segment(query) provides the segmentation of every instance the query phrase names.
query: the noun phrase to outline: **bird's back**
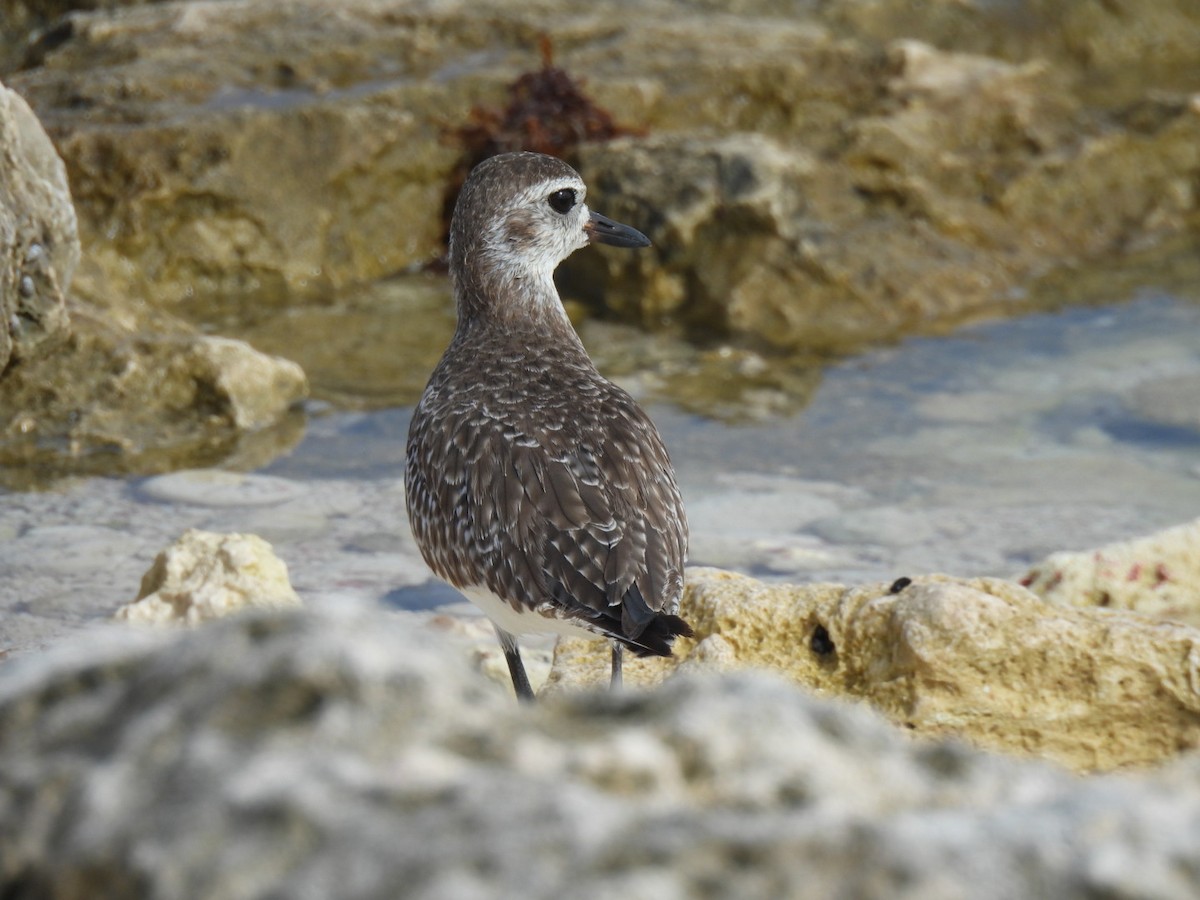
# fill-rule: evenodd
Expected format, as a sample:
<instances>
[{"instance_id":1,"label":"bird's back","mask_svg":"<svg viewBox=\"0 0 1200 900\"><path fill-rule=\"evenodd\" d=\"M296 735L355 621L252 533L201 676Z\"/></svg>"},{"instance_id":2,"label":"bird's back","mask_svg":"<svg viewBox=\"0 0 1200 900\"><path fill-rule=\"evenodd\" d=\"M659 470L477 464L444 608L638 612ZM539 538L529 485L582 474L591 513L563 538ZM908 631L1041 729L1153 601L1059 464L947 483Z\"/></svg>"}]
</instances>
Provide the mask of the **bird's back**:
<instances>
[{"instance_id":1,"label":"bird's back","mask_svg":"<svg viewBox=\"0 0 1200 900\"><path fill-rule=\"evenodd\" d=\"M544 334L524 340L507 332L479 328L460 332L437 367L414 414L409 435L406 482L409 517L424 558L437 574L459 588L484 587L520 612L573 621L595 633L619 639L640 654L670 655L670 640L687 628L677 616L687 544L687 522L669 456L653 422L626 392L599 376L573 332L551 341Z\"/></svg>"}]
</instances>

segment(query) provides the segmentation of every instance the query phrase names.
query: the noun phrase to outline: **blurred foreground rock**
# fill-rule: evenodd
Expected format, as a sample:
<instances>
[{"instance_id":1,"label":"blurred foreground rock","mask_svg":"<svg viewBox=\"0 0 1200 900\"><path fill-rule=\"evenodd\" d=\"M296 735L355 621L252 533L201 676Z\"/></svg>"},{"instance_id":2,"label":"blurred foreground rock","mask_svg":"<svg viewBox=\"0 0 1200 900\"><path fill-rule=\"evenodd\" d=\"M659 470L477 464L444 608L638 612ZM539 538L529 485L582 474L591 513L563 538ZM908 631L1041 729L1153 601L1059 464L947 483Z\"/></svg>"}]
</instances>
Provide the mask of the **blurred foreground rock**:
<instances>
[{"instance_id":1,"label":"blurred foreground rock","mask_svg":"<svg viewBox=\"0 0 1200 900\"><path fill-rule=\"evenodd\" d=\"M223 534L189 529L180 539L159 554L143 578L137 598L116 611L115 618L147 624L198 624L252 608L287 608L302 605L291 585L286 564L273 552L270 544L255 535Z\"/></svg>"},{"instance_id":2,"label":"blurred foreground rock","mask_svg":"<svg viewBox=\"0 0 1200 900\"><path fill-rule=\"evenodd\" d=\"M638 898L743 897L975 898L1135 896L1185 899L1200 891L1193 838L1200 826L1200 765L1194 755L1150 774L1080 778L1042 763L1008 760L949 743L914 740L860 706L817 699L798 687L761 675L679 680L652 693L571 695L525 710L465 667L458 649L394 616L345 610L230 619L194 632L107 631L0 668L0 880L9 896L92 900L213 896L317 898L622 897Z\"/></svg>"},{"instance_id":3,"label":"blurred foreground rock","mask_svg":"<svg viewBox=\"0 0 1200 900\"><path fill-rule=\"evenodd\" d=\"M697 639L677 644L677 660L635 660L625 675L633 683L657 683L672 671L767 669L785 674L799 684L829 696L865 699L894 722L923 735L953 735L985 748L1048 758L1082 772L1161 762L1200 744L1200 629L1127 613L1049 605L1021 586L998 579L919 578L908 585L769 585L744 576L712 569L690 569L681 613L694 627ZM604 683L607 651L602 642L564 640L559 642L549 684L552 691L571 685Z\"/></svg>"}]
</instances>

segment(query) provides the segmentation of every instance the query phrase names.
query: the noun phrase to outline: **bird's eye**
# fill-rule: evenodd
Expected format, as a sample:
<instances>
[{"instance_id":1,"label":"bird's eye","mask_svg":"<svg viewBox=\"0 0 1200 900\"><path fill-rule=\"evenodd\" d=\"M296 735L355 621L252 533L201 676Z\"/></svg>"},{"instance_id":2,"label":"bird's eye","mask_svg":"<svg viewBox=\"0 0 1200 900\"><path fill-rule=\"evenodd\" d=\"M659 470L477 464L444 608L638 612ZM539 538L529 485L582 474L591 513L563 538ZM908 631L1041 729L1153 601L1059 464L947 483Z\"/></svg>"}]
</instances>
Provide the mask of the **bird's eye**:
<instances>
[{"instance_id":1,"label":"bird's eye","mask_svg":"<svg viewBox=\"0 0 1200 900\"><path fill-rule=\"evenodd\" d=\"M554 211L560 214L566 214L576 203L576 192L572 189L568 188L564 188L551 193L548 198L548 203Z\"/></svg>"}]
</instances>

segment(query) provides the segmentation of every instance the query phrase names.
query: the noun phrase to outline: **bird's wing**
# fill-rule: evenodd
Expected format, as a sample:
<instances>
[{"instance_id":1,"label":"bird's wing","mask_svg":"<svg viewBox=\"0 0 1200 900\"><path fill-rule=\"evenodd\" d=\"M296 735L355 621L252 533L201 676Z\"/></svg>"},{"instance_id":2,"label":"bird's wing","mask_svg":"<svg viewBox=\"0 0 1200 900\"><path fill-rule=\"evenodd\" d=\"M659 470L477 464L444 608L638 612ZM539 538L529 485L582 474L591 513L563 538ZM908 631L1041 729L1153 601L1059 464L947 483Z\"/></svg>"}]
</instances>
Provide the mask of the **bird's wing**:
<instances>
[{"instance_id":1,"label":"bird's wing","mask_svg":"<svg viewBox=\"0 0 1200 900\"><path fill-rule=\"evenodd\" d=\"M481 432L470 473L473 520L500 523L486 581L492 592L530 606L576 618L612 635L637 638L660 613L672 614L678 609L687 541L686 518L665 445L647 416L625 393L616 389L604 401L603 428L574 428L528 436L518 430Z\"/></svg>"}]
</instances>

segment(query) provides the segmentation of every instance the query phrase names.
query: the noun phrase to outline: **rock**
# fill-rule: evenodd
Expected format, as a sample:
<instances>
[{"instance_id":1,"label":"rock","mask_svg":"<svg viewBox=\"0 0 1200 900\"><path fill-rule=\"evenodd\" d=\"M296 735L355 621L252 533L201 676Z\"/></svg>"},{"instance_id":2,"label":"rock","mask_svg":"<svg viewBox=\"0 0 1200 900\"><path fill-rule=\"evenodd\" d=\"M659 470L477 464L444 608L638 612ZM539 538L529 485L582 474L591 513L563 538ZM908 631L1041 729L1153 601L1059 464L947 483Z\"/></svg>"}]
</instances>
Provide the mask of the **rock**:
<instances>
[{"instance_id":1,"label":"rock","mask_svg":"<svg viewBox=\"0 0 1200 900\"><path fill-rule=\"evenodd\" d=\"M1008 219L1053 260L1102 259L1105 253L1146 246L1189 227L1195 217L1200 196L1187 173L1200 170L1200 93L1163 109L1145 126L1087 137L1067 159L1055 154L1045 154L1005 185L997 201Z\"/></svg>"},{"instance_id":2,"label":"rock","mask_svg":"<svg viewBox=\"0 0 1200 900\"><path fill-rule=\"evenodd\" d=\"M1085 107L1064 87L1062 73L1042 61L1015 65L987 57L945 52L909 39L889 45L878 104L857 110L839 127L846 137L837 152L812 153L818 139L765 134L710 137L687 132L585 147L581 162L594 189L589 200L650 232L656 246L646 253L622 256L576 255L563 268L567 290L655 328L672 321L703 331L752 336L782 348L844 351L881 339L960 320L976 312L1013 305L1033 278L1061 263L1095 258L1189 228L1199 204L1190 180L1200 163L1200 116L1195 102L1166 105L1149 125L1092 135Z\"/></svg>"},{"instance_id":3,"label":"rock","mask_svg":"<svg viewBox=\"0 0 1200 900\"><path fill-rule=\"evenodd\" d=\"M211 533L190 529L170 547L160 553L144 576L136 599L117 610L115 618L138 623L195 625L252 608L278 609L299 606L301 602L289 582L286 564L276 556L268 543L255 535Z\"/></svg>"},{"instance_id":4,"label":"rock","mask_svg":"<svg viewBox=\"0 0 1200 900\"><path fill-rule=\"evenodd\" d=\"M900 0L869 4L821 3L804 14L769 0L739 4L739 15L720 14L672 0L629 5L605 0L579 13L550 0L515 7L503 1L431 4L399 17L373 0L346 2L330 17L327 2L243 1L216 14L203 2L75 12L14 79L51 127L70 169L101 293L132 296L203 319L243 298L261 307L284 304L419 265L441 253L443 190L457 159L444 134L478 102L498 103L517 72L532 67L537 34L554 41L557 64L588 77L587 90L622 123L647 129L651 137L585 149L580 156L597 205L652 232L654 252L618 257L577 254L564 269L564 287L644 324L748 336L782 347L837 351L1013 306L1031 280L1056 266L1109 255L1190 228L1196 214L1197 114L1187 93L1143 94L1143 113L1119 118L1098 114L1075 41L1082 35L1111 50L1129 38L1118 16L1069 16L1038 6L1007 18L978 4L942 4L916 15ZM1183 29L1160 37L1164 47L1184 48L1196 17L1176 0L1166 14L1150 0L1127 0L1150 28ZM1141 69L1116 51L1104 57L1127 82ZM1028 15L1059 29L1051 40L1019 24ZM255 38L264 31L276 36L268 49Z\"/></svg>"},{"instance_id":5,"label":"rock","mask_svg":"<svg viewBox=\"0 0 1200 900\"><path fill-rule=\"evenodd\" d=\"M1101 102L1116 108L1140 96L1148 83L1176 86L1194 83L1194 49L1200 39L1200 10L1189 0L1125 0L1112 4L1063 4L1055 0L1023 0L1019 3L934 2L914 6L901 0L865 3L854 0L838 0L824 5L823 18L843 33L888 40L900 33L939 47L947 46L1015 61L1050 60L1086 92L1101 95Z\"/></svg>"},{"instance_id":6,"label":"rock","mask_svg":"<svg viewBox=\"0 0 1200 900\"><path fill-rule=\"evenodd\" d=\"M563 696L529 711L469 672L455 647L395 616L345 608L238 618L188 633L99 631L85 641L0 666L0 815L7 837L0 878L16 895L91 899L189 896L340 898L409 897L774 897L785 896L1063 898L1127 895L1185 899L1200 890L1192 839L1200 825L1200 771L1195 756L1151 774L1080 778L1050 766L979 753L955 743L912 740L860 706L830 702L763 675L680 680L655 692Z\"/></svg>"},{"instance_id":7,"label":"rock","mask_svg":"<svg viewBox=\"0 0 1200 900\"><path fill-rule=\"evenodd\" d=\"M300 439L303 419L290 413L308 393L307 380L296 363L262 354L243 342L201 335L172 317L153 313L128 315L81 303L73 305L71 335L50 355L13 366L0 382L0 459L14 478L24 470L43 478L52 473L91 472L156 472L183 466L203 466L240 457L247 466L262 465Z\"/></svg>"},{"instance_id":8,"label":"rock","mask_svg":"<svg viewBox=\"0 0 1200 900\"><path fill-rule=\"evenodd\" d=\"M33 112L22 97L0 84L0 215L0 373L13 361L33 356L45 344L61 337L67 329L66 296L81 252L76 219L63 163Z\"/></svg>"},{"instance_id":9,"label":"rock","mask_svg":"<svg viewBox=\"0 0 1200 900\"><path fill-rule=\"evenodd\" d=\"M189 376L201 386L200 390L210 394L205 400L216 405L220 414L239 430L253 430L267 426L277 421L307 393L306 376L298 365L286 359L264 356L242 341L216 337L203 337L192 344L183 362Z\"/></svg>"},{"instance_id":10,"label":"rock","mask_svg":"<svg viewBox=\"0 0 1200 900\"><path fill-rule=\"evenodd\" d=\"M737 135L718 139L679 137L627 139L583 149L581 164L592 186L588 202L615 218L634 221L653 233L654 250L634 255L580 254L563 267L563 288L589 303L602 304L651 326L669 319L731 331L758 331L768 317L775 318L774 341L794 341L792 322L812 315L819 304L808 290L812 283L802 268L781 261L796 255L802 235L795 220L802 212L806 187L817 185L823 170L809 153L760 135ZM822 330L821 314L809 319L810 335Z\"/></svg>"},{"instance_id":11,"label":"rock","mask_svg":"<svg viewBox=\"0 0 1200 900\"><path fill-rule=\"evenodd\" d=\"M893 721L921 735L954 735L985 748L1046 758L1083 772L1160 762L1200 745L1200 692L1195 663L1200 657L1200 630L1127 613L1051 606L1018 585L996 579L918 578L908 586L880 584L849 588L840 585L776 586L716 570L690 569L681 613L696 630L696 640L676 642L677 660L635 660L626 665L626 680L633 684L660 683L678 665L701 670L704 656L713 658L718 669L761 668L778 672L821 694L866 700ZM548 685L552 692L576 685L605 683L608 651L602 642L560 640Z\"/></svg>"},{"instance_id":12,"label":"rock","mask_svg":"<svg viewBox=\"0 0 1200 900\"><path fill-rule=\"evenodd\" d=\"M162 308L196 311L240 297L270 304L388 275L438 255L445 176L455 164L454 151L440 139L448 116L462 119L471 102L460 80L438 78L437 69L469 35L457 35L445 46L428 30L373 3L359 0L331 18L327 3L243 3L216 11L205 3L149 4L138 8L72 15L65 40L45 52L83 80L72 88L50 66L34 69L20 81L30 93L47 101L39 112L52 123L76 187L84 235L103 278L98 291L143 297ZM91 114L85 123L52 98L66 87ZM278 38L271 50L249 36L267 30Z\"/></svg>"},{"instance_id":13,"label":"rock","mask_svg":"<svg viewBox=\"0 0 1200 900\"><path fill-rule=\"evenodd\" d=\"M1048 602L1064 607L1100 607L1135 611L1142 614L1200 625L1200 523L1200 519L1141 538L1112 544L1094 550L1054 553L1036 565L1022 578L1021 583Z\"/></svg>"},{"instance_id":14,"label":"rock","mask_svg":"<svg viewBox=\"0 0 1200 900\"><path fill-rule=\"evenodd\" d=\"M255 456L242 445L241 434L275 429L307 392L306 376L295 363L261 354L243 342L203 335L171 316L99 296L92 302L67 299L81 250L63 163L23 99L0 85L0 156L7 176L0 183L0 311L7 326L0 329L0 454L7 484L20 486L22 477L44 477L46 471L151 470L177 465L180 455L191 455L191 462L213 462L237 452ZM84 284L95 283L95 260L82 267ZM19 465L36 463L42 473L22 476ZM125 456L115 462L114 449Z\"/></svg>"}]
</instances>

